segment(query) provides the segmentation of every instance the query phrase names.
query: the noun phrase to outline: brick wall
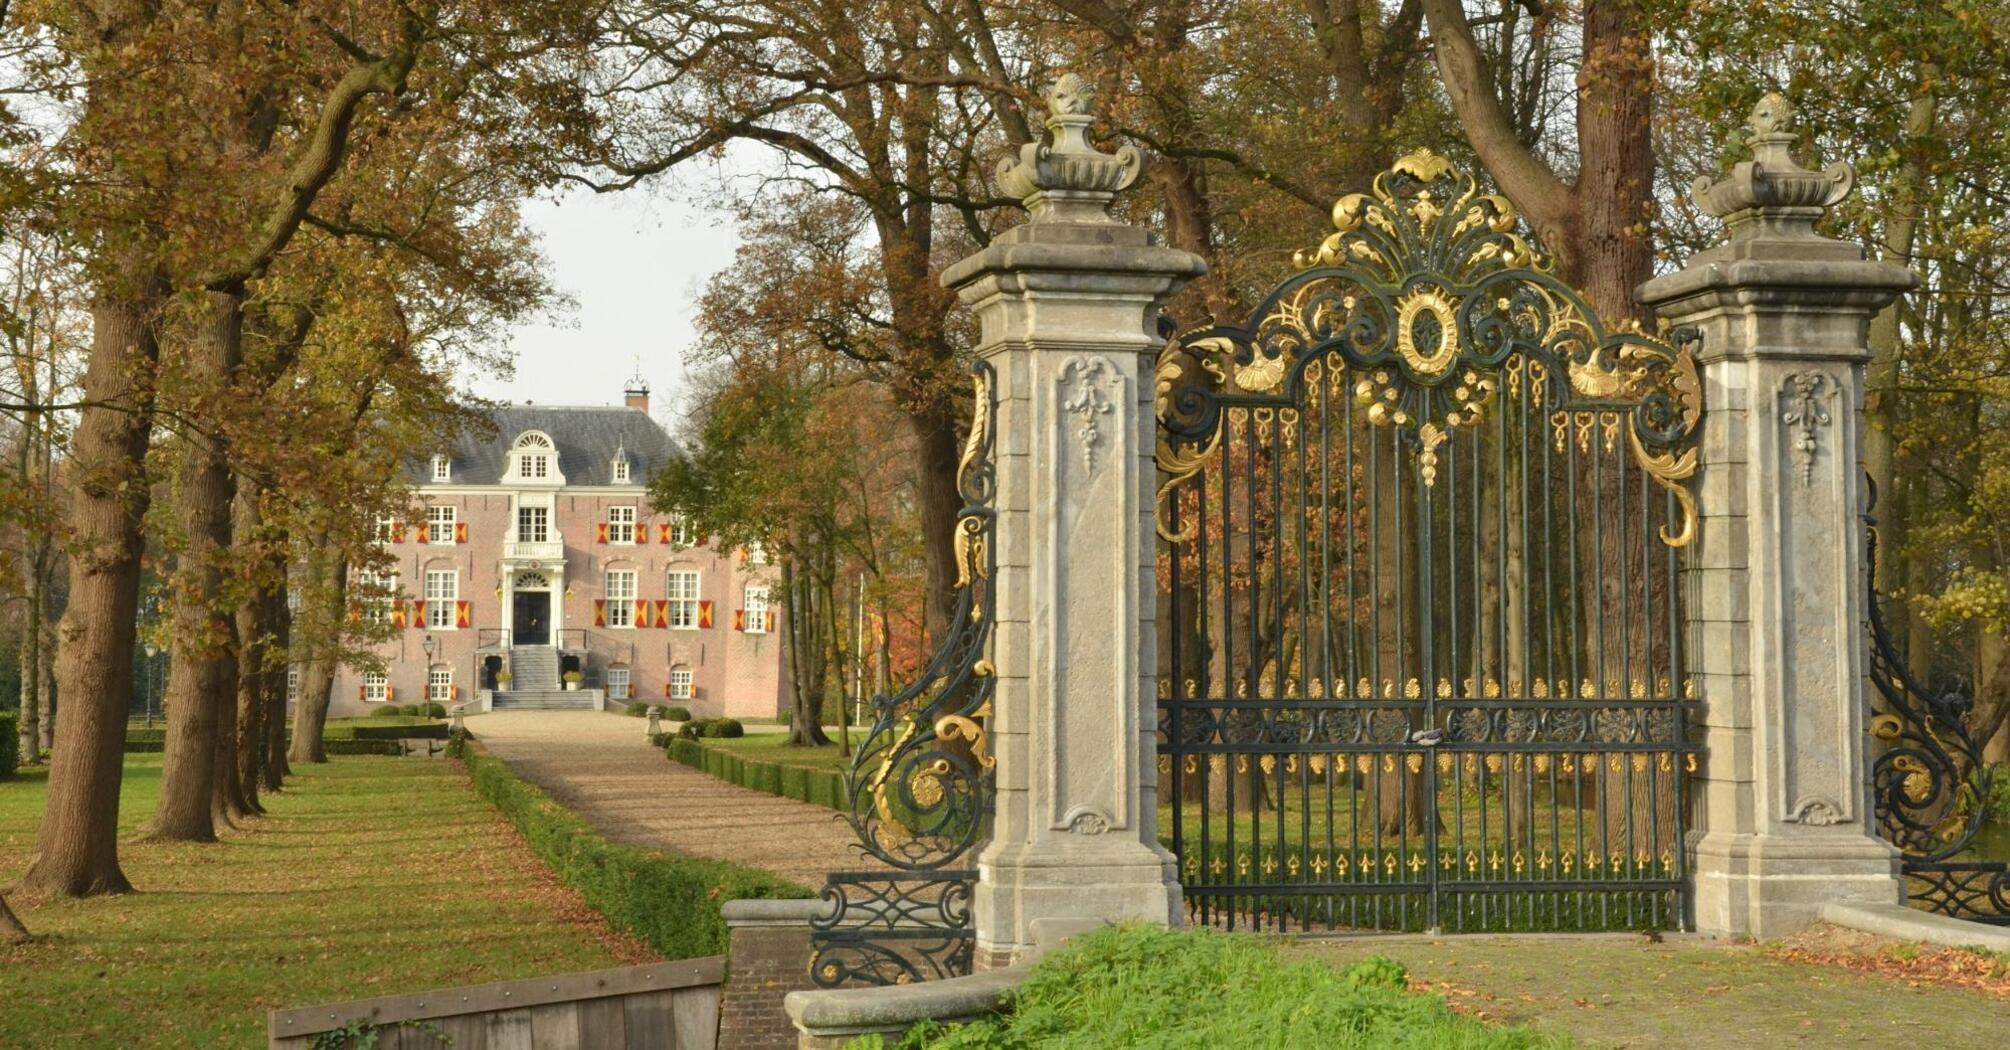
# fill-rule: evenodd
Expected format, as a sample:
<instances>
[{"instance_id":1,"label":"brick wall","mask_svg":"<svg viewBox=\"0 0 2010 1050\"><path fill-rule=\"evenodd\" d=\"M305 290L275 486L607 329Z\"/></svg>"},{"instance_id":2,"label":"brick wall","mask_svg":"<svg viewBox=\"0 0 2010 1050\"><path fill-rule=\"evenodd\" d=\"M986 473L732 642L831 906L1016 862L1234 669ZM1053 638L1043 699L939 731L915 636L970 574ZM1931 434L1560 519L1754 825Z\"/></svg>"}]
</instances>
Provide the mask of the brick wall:
<instances>
[{"instance_id":1,"label":"brick wall","mask_svg":"<svg viewBox=\"0 0 2010 1050\"><path fill-rule=\"evenodd\" d=\"M721 909L729 928L726 980L720 1004L718 1050L796 1050L799 1035L782 1007L787 992L814 987L809 975L810 943L809 918L823 908L817 900L748 900L729 902Z\"/></svg>"}]
</instances>

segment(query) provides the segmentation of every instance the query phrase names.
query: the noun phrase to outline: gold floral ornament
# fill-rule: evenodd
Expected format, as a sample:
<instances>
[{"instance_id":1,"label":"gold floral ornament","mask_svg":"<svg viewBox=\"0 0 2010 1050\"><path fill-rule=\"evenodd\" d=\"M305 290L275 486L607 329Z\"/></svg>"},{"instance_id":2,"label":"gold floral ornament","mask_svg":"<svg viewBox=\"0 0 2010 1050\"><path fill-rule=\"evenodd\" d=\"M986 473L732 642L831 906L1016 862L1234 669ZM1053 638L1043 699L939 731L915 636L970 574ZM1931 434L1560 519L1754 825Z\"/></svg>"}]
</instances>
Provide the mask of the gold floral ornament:
<instances>
[{"instance_id":1,"label":"gold floral ornament","mask_svg":"<svg viewBox=\"0 0 2010 1050\"><path fill-rule=\"evenodd\" d=\"M1170 521L1178 497L1244 438L1232 424L1259 411L1303 410L1325 420L1334 410L1326 395L1352 395L1346 418L1406 433L1422 485L1434 486L1450 453L1472 447L1460 432L1478 430L1498 416L1496 400L1505 389L1526 418L1548 421L1559 455L1574 441L1578 456L1625 458L1672 497L1674 512L1658 529L1661 543L1680 548L1694 539L1698 508L1688 486L1697 469L1695 441L1704 405L1689 340L1634 324L1607 325L1519 234L1519 218L1506 198L1481 192L1475 180L1443 157L1422 149L1401 159L1376 178L1372 192L1345 196L1333 206L1333 231L1317 248L1293 256L1300 270L1282 281L1244 321L1190 331L1167 347L1158 368L1159 465L1165 476L1158 499L1158 534L1177 545L1198 535L1198 523Z\"/></svg>"}]
</instances>

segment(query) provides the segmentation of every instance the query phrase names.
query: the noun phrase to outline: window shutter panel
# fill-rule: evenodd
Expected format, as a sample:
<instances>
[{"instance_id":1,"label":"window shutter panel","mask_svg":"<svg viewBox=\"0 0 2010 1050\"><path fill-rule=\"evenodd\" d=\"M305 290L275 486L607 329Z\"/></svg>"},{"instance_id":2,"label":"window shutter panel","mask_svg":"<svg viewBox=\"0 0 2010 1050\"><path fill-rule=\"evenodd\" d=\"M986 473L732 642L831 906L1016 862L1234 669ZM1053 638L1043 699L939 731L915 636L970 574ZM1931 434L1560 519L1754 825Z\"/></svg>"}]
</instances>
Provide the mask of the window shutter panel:
<instances>
[{"instance_id":1,"label":"window shutter panel","mask_svg":"<svg viewBox=\"0 0 2010 1050\"><path fill-rule=\"evenodd\" d=\"M735 609L733 617L733 630L745 632L746 628L746 614L744 609Z\"/></svg>"},{"instance_id":2,"label":"window shutter panel","mask_svg":"<svg viewBox=\"0 0 2010 1050\"><path fill-rule=\"evenodd\" d=\"M650 623L650 609L648 600L638 598L633 601L634 610L633 621L634 626L638 628L648 628Z\"/></svg>"},{"instance_id":3,"label":"window shutter panel","mask_svg":"<svg viewBox=\"0 0 2010 1050\"><path fill-rule=\"evenodd\" d=\"M416 534L415 541L420 544L427 544L431 542L430 537L430 523L421 523L415 526Z\"/></svg>"},{"instance_id":4,"label":"window shutter panel","mask_svg":"<svg viewBox=\"0 0 2010 1050\"><path fill-rule=\"evenodd\" d=\"M460 697L460 687L457 685L451 685L449 691L449 697L451 701L458 701Z\"/></svg>"},{"instance_id":5,"label":"window shutter panel","mask_svg":"<svg viewBox=\"0 0 2010 1050\"><path fill-rule=\"evenodd\" d=\"M709 628L713 626L713 602L708 600L700 600L699 607L698 627L703 628Z\"/></svg>"},{"instance_id":6,"label":"window shutter panel","mask_svg":"<svg viewBox=\"0 0 2010 1050\"><path fill-rule=\"evenodd\" d=\"M412 604L412 610L410 622L410 626L415 628L423 626L425 619L426 602L422 600L414 600Z\"/></svg>"},{"instance_id":7,"label":"window shutter panel","mask_svg":"<svg viewBox=\"0 0 2010 1050\"><path fill-rule=\"evenodd\" d=\"M464 544L468 542L468 527L466 522L456 522L454 530L454 542Z\"/></svg>"},{"instance_id":8,"label":"window shutter panel","mask_svg":"<svg viewBox=\"0 0 2010 1050\"><path fill-rule=\"evenodd\" d=\"M391 606L390 613L390 625L395 628L404 628L407 624L407 618L403 602L394 601Z\"/></svg>"},{"instance_id":9,"label":"window shutter panel","mask_svg":"<svg viewBox=\"0 0 2010 1050\"><path fill-rule=\"evenodd\" d=\"M456 604L455 615L456 628L467 628L471 626L471 603L466 600L457 600Z\"/></svg>"},{"instance_id":10,"label":"window shutter panel","mask_svg":"<svg viewBox=\"0 0 2010 1050\"><path fill-rule=\"evenodd\" d=\"M776 628L775 611L771 609L763 612L763 630L767 632L773 632Z\"/></svg>"},{"instance_id":11,"label":"window shutter panel","mask_svg":"<svg viewBox=\"0 0 2010 1050\"><path fill-rule=\"evenodd\" d=\"M594 625L597 627L606 627L606 601L603 599L594 599Z\"/></svg>"},{"instance_id":12,"label":"window shutter panel","mask_svg":"<svg viewBox=\"0 0 2010 1050\"><path fill-rule=\"evenodd\" d=\"M358 684L358 700L362 701L366 699L366 686Z\"/></svg>"},{"instance_id":13,"label":"window shutter panel","mask_svg":"<svg viewBox=\"0 0 2010 1050\"><path fill-rule=\"evenodd\" d=\"M655 628L668 628L668 608L669 602L665 600L657 600L654 604L655 609L654 624Z\"/></svg>"},{"instance_id":14,"label":"window shutter panel","mask_svg":"<svg viewBox=\"0 0 2010 1050\"><path fill-rule=\"evenodd\" d=\"M603 521L596 524L596 542L600 544L605 544L609 542L609 528L607 523Z\"/></svg>"},{"instance_id":15,"label":"window shutter panel","mask_svg":"<svg viewBox=\"0 0 2010 1050\"><path fill-rule=\"evenodd\" d=\"M395 701L395 687L386 685L385 696L387 701Z\"/></svg>"}]
</instances>

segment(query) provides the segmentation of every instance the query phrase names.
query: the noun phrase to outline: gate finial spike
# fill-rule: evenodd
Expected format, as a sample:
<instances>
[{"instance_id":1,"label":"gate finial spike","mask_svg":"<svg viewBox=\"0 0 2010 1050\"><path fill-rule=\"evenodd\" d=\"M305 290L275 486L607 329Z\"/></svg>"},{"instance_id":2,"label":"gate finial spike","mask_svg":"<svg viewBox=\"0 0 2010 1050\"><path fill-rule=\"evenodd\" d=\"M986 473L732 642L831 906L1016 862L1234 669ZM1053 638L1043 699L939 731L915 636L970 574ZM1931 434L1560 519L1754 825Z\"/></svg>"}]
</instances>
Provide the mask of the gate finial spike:
<instances>
[{"instance_id":1,"label":"gate finial spike","mask_svg":"<svg viewBox=\"0 0 2010 1050\"><path fill-rule=\"evenodd\" d=\"M1015 157L1002 158L994 174L1001 192L1022 200L1036 222L1111 223L1107 209L1117 193L1133 183L1142 169L1142 157L1132 146L1122 146L1112 155L1097 150L1086 137L1092 123L1093 86L1076 74L1067 72L1053 83L1045 96L1049 113L1045 127L1052 142L1024 144Z\"/></svg>"}]
</instances>

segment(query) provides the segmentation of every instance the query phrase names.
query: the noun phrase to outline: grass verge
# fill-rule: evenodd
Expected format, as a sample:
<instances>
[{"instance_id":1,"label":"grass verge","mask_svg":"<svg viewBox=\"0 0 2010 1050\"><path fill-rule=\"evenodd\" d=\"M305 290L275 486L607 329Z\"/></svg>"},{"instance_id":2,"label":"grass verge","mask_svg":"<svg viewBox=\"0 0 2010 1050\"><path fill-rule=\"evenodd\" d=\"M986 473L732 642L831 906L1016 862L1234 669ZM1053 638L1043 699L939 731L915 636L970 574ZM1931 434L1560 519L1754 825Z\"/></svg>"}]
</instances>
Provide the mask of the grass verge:
<instances>
[{"instance_id":1,"label":"grass verge","mask_svg":"<svg viewBox=\"0 0 2010 1050\"><path fill-rule=\"evenodd\" d=\"M26 946L0 948L0 973L10 976L0 1014L0 1046L58 1049L264 1047L265 1014L270 1009L613 966L654 957L641 945L620 937L555 880L449 762L343 757L325 765L301 766L283 793L261 797L269 814L216 845L121 843L123 871L141 892L73 901L8 898L38 940ZM46 789L45 768L0 784L0 885L18 878L32 852ZM133 832L151 813L159 794L160 755L129 755L119 813L122 834Z\"/></svg>"},{"instance_id":2,"label":"grass verge","mask_svg":"<svg viewBox=\"0 0 2010 1050\"><path fill-rule=\"evenodd\" d=\"M1108 928L1081 938L1035 965L1004 1016L951 1027L920 1025L898 1045L905 1050L1097 1050L1114 1047L1151 1047L1157 1050L1290 1050L1307 1047L1389 1050L1564 1050L1574 1045L1568 1038L1521 1028L1498 1027L1452 1012L1441 997L1408 990L1403 966L1380 955L1345 968L1280 955L1273 944L1251 937L1200 929L1180 931L1134 926ZM855 1040L849 1050L872 1050L885 1044L875 1036Z\"/></svg>"},{"instance_id":3,"label":"grass verge","mask_svg":"<svg viewBox=\"0 0 2010 1050\"><path fill-rule=\"evenodd\" d=\"M499 809L564 884L580 893L587 904L602 914L615 929L638 938L669 959L721 954L726 947L726 928L718 910L725 901L744 898L804 898L809 892L779 877L740 865L610 843L578 816L511 772L501 760L472 749L465 762L476 790Z\"/></svg>"}]
</instances>

